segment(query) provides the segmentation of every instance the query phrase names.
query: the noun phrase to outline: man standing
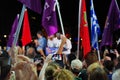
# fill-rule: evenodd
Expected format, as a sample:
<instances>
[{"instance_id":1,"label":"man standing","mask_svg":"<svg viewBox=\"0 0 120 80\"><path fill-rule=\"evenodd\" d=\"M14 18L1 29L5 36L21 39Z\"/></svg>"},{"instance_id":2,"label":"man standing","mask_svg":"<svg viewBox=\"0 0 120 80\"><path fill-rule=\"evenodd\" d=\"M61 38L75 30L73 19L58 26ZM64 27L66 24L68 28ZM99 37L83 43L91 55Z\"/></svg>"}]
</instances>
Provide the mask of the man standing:
<instances>
[{"instance_id":1,"label":"man standing","mask_svg":"<svg viewBox=\"0 0 120 80\"><path fill-rule=\"evenodd\" d=\"M70 54L71 53L72 45L70 40L68 39L67 39L65 44L64 45L62 53L66 55ZM61 43L61 38L63 35L59 33L57 33L56 36L56 41L55 39L56 47L58 47L58 49Z\"/></svg>"}]
</instances>

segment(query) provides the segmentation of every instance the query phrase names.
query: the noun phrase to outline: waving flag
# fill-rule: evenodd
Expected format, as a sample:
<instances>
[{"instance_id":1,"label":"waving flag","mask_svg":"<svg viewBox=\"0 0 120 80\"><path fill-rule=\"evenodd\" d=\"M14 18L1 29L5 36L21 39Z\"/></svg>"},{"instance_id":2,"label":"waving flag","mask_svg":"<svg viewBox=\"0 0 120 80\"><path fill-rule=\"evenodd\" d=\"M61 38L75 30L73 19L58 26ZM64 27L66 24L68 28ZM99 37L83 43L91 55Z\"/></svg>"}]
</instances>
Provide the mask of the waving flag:
<instances>
[{"instance_id":1,"label":"waving flag","mask_svg":"<svg viewBox=\"0 0 120 80\"><path fill-rule=\"evenodd\" d=\"M98 49L98 34L100 34L100 27L98 23L98 22L94 9L93 0L91 0L91 6L90 10L91 22L91 39L92 47L96 49Z\"/></svg>"},{"instance_id":2,"label":"waving flag","mask_svg":"<svg viewBox=\"0 0 120 80\"><path fill-rule=\"evenodd\" d=\"M88 26L87 18L86 11L86 7L85 0L82 0L81 9L81 17L80 21L81 19L80 26L80 36L82 40L82 45L84 54L84 58L85 57L87 53L91 50L90 43L89 31Z\"/></svg>"},{"instance_id":3,"label":"waving flag","mask_svg":"<svg viewBox=\"0 0 120 80\"><path fill-rule=\"evenodd\" d=\"M11 47L13 43L13 41L15 37L15 33L17 28L19 17L19 15L17 15L12 26L12 29L10 34L9 37L7 44L7 47Z\"/></svg>"},{"instance_id":4,"label":"waving flag","mask_svg":"<svg viewBox=\"0 0 120 80\"><path fill-rule=\"evenodd\" d=\"M42 20L42 24L46 31L48 35L49 36L55 34L58 30L57 25L56 12L56 0L45 0L44 10Z\"/></svg>"},{"instance_id":5,"label":"waving flag","mask_svg":"<svg viewBox=\"0 0 120 80\"><path fill-rule=\"evenodd\" d=\"M41 14L42 11L41 0L17 0L22 3L27 7L32 10L40 14Z\"/></svg>"},{"instance_id":6,"label":"waving flag","mask_svg":"<svg viewBox=\"0 0 120 80\"><path fill-rule=\"evenodd\" d=\"M23 28L22 35L22 45L24 46L31 42L32 40L31 35L29 22L28 17L28 13L26 9L24 16Z\"/></svg>"},{"instance_id":7,"label":"waving flag","mask_svg":"<svg viewBox=\"0 0 120 80\"><path fill-rule=\"evenodd\" d=\"M117 2L115 1L117 0L112 0L110 6L106 21L103 34L102 36L102 40L101 47L105 45L107 45L112 46L113 38L113 32L119 28L120 28L119 24L119 20L120 14Z\"/></svg>"}]
</instances>

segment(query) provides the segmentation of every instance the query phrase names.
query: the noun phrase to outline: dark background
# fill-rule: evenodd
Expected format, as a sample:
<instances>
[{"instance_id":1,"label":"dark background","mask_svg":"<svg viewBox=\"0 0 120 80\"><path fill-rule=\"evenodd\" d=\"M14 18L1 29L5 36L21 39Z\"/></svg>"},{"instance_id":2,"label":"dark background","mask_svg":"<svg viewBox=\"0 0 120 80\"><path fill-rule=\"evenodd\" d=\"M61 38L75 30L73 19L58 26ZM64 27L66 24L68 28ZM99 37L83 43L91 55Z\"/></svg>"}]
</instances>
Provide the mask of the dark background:
<instances>
[{"instance_id":1,"label":"dark background","mask_svg":"<svg viewBox=\"0 0 120 80\"><path fill-rule=\"evenodd\" d=\"M12 24L14 20L14 19L18 13L20 14L22 6L22 4L16 0L1 0L0 3L0 42L6 44L4 43L6 43L5 39L3 39L3 35L9 35L9 34L11 30ZM58 0L60 4L62 19L63 19L63 23L65 30L65 32L70 34L73 37L71 38L76 38L77 36L78 26L77 28L78 24L78 12L79 4L79 0ZM104 26L106 18L109 8L111 0L93 0L94 2L94 6L95 10L98 20L100 26L102 31L103 31ZM30 25L32 35L35 36L36 32L36 31L41 30L41 15L38 14L28 9ZM86 0L87 11L87 15L89 26L90 28L90 20L89 16L90 8L90 0ZM117 0L119 6L120 8L120 0ZM45 2L42 0L43 3ZM43 5L45 4L41 4ZM60 29L60 26L59 27ZM1 41L2 39L2 42Z\"/></svg>"}]
</instances>

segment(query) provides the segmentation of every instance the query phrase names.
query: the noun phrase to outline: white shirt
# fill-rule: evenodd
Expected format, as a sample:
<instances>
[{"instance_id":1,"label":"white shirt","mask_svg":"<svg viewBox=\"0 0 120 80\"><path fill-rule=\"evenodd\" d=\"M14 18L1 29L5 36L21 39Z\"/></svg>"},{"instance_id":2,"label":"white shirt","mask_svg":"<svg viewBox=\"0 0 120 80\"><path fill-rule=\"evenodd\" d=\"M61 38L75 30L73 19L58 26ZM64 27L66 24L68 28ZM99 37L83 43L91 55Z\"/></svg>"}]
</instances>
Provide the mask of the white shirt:
<instances>
[{"instance_id":1,"label":"white shirt","mask_svg":"<svg viewBox=\"0 0 120 80\"><path fill-rule=\"evenodd\" d=\"M47 43L47 47L53 48L51 47L56 47L55 44L56 46L55 42L55 38L52 40L48 39Z\"/></svg>"},{"instance_id":2,"label":"white shirt","mask_svg":"<svg viewBox=\"0 0 120 80\"><path fill-rule=\"evenodd\" d=\"M67 38L65 45L64 43L64 48L62 53L65 54L70 54L71 53L72 45L70 40L68 39ZM55 41L55 46L59 48L61 43L61 38L60 40L56 38L55 37L54 43Z\"/></svg>"}]
</instances>

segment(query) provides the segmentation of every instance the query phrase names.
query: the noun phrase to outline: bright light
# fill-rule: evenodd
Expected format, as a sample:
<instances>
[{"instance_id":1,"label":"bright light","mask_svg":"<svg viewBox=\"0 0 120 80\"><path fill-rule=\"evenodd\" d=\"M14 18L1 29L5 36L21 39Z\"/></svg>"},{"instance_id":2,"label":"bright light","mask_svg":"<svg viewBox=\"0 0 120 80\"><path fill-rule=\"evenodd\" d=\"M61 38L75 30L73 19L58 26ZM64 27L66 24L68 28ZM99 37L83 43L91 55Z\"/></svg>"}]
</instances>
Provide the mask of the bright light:
<instances>
[{"instance_id":1,"label":"bright light","mask_svg":"<svg viewBox=\"0 0 120 80\"><path fill-rule=\"evenodd\" d=\"M8 35L4 35L4 38L8 37L6 36Z\"/></svg>"}]
</instances>

